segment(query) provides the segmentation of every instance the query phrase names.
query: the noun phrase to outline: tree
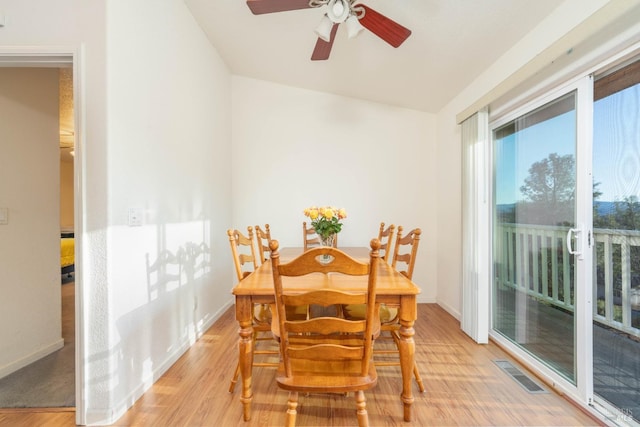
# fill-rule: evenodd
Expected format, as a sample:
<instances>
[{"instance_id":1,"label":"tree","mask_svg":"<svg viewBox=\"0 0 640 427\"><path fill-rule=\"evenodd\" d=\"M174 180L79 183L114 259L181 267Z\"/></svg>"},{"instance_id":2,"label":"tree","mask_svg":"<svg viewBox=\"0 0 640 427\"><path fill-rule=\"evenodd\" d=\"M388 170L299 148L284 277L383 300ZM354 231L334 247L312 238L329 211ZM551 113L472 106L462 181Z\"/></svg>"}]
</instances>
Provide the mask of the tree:
<instances>
[{"instance_id":1,"label":"tree","mask_svg":"<svg viewBox=\"0 0 640 427\"><path fill-rule=\"evenodd\" d=\"M527 222L548 225L568 225L573 223L573 219L575 192L575 160L572 154L561 156L556 153L551 153L548 157L532 164L529 170L529 174L520 190L524 196L527 215Z\"/></svg>"},{"instance_id":2,"label":"tree","mask_svg":"<svg viewBox=\"0 0 640 427\"><path fill-rule=\"evenodd\" d=\"M633 195L624 198L623 201L615 201L615 228L627 230L638 230L640 226L640 203L637 196Z\"/></svg>"},{"instance_id":3,"label":"tree","mask_svg":"<svg viewBox=\"0 0 640 427\"><path fill-rule=\"evenodd\" d=\"M529 201L536 203L544 203L548 205L553 205L574 200L575 174L575 162L572 155L559 156L557 153L552 153L546 159L533 163L529 170L529 175L525 180L525 184L519 189Z\"/></svg>"}]
</instances>

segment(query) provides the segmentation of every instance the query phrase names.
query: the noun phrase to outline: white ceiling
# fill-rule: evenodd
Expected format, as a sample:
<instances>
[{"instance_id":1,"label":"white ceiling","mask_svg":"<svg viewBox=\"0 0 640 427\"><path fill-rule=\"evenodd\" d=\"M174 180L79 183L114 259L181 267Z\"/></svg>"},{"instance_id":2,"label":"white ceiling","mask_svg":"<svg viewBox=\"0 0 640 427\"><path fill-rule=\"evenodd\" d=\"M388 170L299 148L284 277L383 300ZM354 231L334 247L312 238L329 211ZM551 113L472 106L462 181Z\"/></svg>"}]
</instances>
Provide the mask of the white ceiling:
<instances>
[{"instance_id":1,"label":"white ceiling","mask_svg":"<svg viewBox=\"0 0 640 427\"><path fill-rule=\"evenodd\" d=\"M365 0L359 1L411 30L412 34L399 48L395 49L366 29L355 39L347 39L344 25L340 26L328 61L310 61L317 38L314 31L325 11L315 8L259 15L253 15L243 0L184 0L192 13L234 74L304 88L358 98L429 112L436 113L498 58L556 8L564 0Z\"/></svg>"}]
</instances>

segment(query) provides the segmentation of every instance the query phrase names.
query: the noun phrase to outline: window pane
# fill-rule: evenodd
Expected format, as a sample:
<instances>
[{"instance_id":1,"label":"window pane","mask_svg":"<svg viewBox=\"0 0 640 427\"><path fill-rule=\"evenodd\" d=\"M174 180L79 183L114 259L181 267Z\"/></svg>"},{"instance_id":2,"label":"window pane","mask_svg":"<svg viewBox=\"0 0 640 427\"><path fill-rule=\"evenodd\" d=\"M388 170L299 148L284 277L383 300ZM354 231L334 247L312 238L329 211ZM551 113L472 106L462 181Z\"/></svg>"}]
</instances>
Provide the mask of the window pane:
<instances>
[{"instance_id":1,"label":"window pane","mask_svg":"<svg viewBox=\"0 0 640 427\"><path fill-rule=\"evenodd\" d=\"M571 92L494 130L494 231L493 329L575 384L574 259L566 250L565 239L568 230L575 222L576 94Z\"/></svg>"},{"instance_id":2,"label":"window pane","mask_svg":"<svg viewBox=\"0 0 640 427\"><path fill-rule=\"evenodd\" d=\"M594 123L593 166L594 187L593 200L596 275L593 284L597 303L594 308L593 341L594 367L594 393L618 408L622 416L640 419L640 307L640 61L607 76L595 83Z\"/></svg>"}]
</instances>

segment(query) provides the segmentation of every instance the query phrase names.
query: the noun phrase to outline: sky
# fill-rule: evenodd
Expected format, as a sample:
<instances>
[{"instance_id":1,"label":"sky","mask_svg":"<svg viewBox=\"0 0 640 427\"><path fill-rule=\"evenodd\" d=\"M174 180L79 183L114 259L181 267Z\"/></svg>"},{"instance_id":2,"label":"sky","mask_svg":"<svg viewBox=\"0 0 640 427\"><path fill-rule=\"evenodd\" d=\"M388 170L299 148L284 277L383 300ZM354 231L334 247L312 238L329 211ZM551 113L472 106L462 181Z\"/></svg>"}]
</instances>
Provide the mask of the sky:
<instances>
[{"instance_id":1,"label":"sky","mask_svg":"<svg viewBox=\"0 0 640 427\"><path fill-rule=\"evenodd\" d=\"M640 196L640 83L632 87L600 100L594 104L594 139L593 162L593 174L595 182L600 182L599 190L604 193L599 200L604 201L612 201L621 200L630 195Z\"/></svg>"},{"instance_id":2,"label":"sky","mask_svg":"<svg viewBox=\"0 0 640 427\"><path fill-rule=\"evenodd\" d=\"M594 105L593 180L600 183L598 188L603 194L599 197L599 201L615 201L631 195L640 196L640 84L597 101ZM529 173L532 164L546 158L553 152L561 156L571 154L575 158L576 150L575 111L569 111L505 137L494 145L496 164L496 204L509 204L523 199L520 189Z\"/></svg>"},{"instance_id":3,"label":"sky","mask_svg":"<svg viewBox=\"0 0 640 427\"><path fill-rule=\"evenodd\" d=\"M496 204L510 204L523 199L520 189L529 174L529 169L533 163L538 162L548 157L552 153L556 153L561 156L569 154L575 156L575 111L571 111L510 135L494 146L496 161Z\"/></svg>"}]
</instances>

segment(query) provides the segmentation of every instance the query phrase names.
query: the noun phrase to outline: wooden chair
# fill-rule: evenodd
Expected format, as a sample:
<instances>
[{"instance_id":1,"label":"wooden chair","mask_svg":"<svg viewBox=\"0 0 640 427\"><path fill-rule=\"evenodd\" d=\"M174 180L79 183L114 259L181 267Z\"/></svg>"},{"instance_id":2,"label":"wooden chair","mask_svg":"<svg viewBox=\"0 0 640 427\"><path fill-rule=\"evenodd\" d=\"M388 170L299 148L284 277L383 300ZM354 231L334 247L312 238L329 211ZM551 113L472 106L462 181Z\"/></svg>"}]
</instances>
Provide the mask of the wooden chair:
<instances>
[{"instance_id":1,"label":"wooden chair","mask_svg":"<svg viewBox=\"0 0 640 427\"><path fill-rule=\"evenodd\" d=\"M403 226L398 226L392 261L392 267L411 280L413 274L421 232L420 228L413 229L404 236L402 235L403 231ZM398 353L399 342L400 338L398 333L400 326L398 316L398 308L387 305L383 305L380 310L381 328L382 333L388 332L395 343L396 350L384 350L376 351L377 354L381 354ZM415 379L418 385L420 392L426 391L416 363L414 363L413 371ZM377 366L398 366L400 361L376 361ZM405 263L405 270L399 270L399 263Z\"/></svg>"},{"instance_id":2,"label":"wooden chair","mask_svg":"<svg viewBox=\"0 0 640 427\"><path fill-rule=\"evenodd\" d=\"M384 256L382 257L386 262L392 258L388 257L391 253L393 235L395 231L395 226L392 224L385 229L385 223L381 221L378 237L380 244L380 251L384 250ZM366 307L362 305L348 305L343 307L342 306L343 315L351 319L359 318L360 319L364 319ZM381 308L385 305L382 303Z\"/></svg>"},{"instance_id":3,"label":"wooden chair","mask_svg":"<svg viewBox=\"0 0 640 427\"><path fill-rule=\"evenodd\" d=\"M322 246L321 237L315 231L314 227L307 227L307 223L303 221L303 232L304 252L312 248ZM308 315L312 317L317 317L325 315L341 316L342 312L342 306L323 307L319 305L311 305L308 309ZM338 238L337 234L334 236L333 247L337 248L337 242ZM301 312L302 308L299 308L297 312Z\"/></svg>"},{"instance_id":4,"label":"wooden chair","mask_svg":"<svg viewBox=\"0 0 640 427\"><path fill-rule=\"evenodd\" d=\"M268 260L268 258L264 253L270 254L269 242L271 239L270 228L269 224L265 224L264 230L258 225L255 226L255 234L259 255L260 265L264 262Z\"/></svg>"},{"instance_id":5,"label":"wooden chair","mask_svg":"<svg viewBox=\"0 0 640 427\"><path fill-rule=\"evenodd\" d=\"M315 231L314 227L307 227L307 223L303 221L303 246L304 252L311 248L321 246L321 240L319 235Z\"/></svg>"},{"instance_id":6,"label":"wooden chair","mask_svg":"<svg viewBox=\"0 0 640 427\"><path fill-rule=\"evenodd\" d=\"M233 260L238 281L240 281L253 272L258 267L253 242L254 237L253 232L253 228L249 226L247 229L248 231L248 236L243 235L240 231L236 229L227 231L231 248ZM252 264L248 271L245 264Z\"/></svg>"},{"instance_id":7,"label":"wooden chair","mask_svg":"<svg viewBox=\"0 0 640 427\"><path fill-rule=\"evenodd\" d=\"M372 359L372 348L376 332L379 328L379 307L376 301L376 282L380 243L374 238L371 242L370 263L360 263L338 249L330 247L312 248L287 264L279 264L278 241L272 240L270 245L277 314L277 334L280 338L281 362L276 378L279 387L289 391L288 407L285 425L289 427L295 426L299 393L340 393L355 392L358 426L368 426L368 417L364 392L377 384L377 374ZM290 281L304 281L304 275L313 273L329 273L356 276L368 276L368 286L365 292L346 292L333 289L314 289L304 292L290 292L283 285L283 277ZM367 304L367 319L353 321L336 317L321 317L302 321L287 319L286 306L306 306L312 304L332 305L349 304ZM319 263L318 258L324 254L334 257L329 264Z\"/></svg>"},{"instance_id":8,"label":"wooden chair","mask_svg":"<svg viewBox=\"0 0 640 427\"><path fill-rule=\"evenodd\" d=\"M381 244L381 250L384 250L384 254L383 258L387 263L391 259L390 254L392 253L391 248L392 250L393 239L395 230L395 226L392 224L385 229L385 223L381 222L379 231L378 238Z\"/></svg>"},{"instance_id":9,"label":"wooden chair","mask_svg":"<svg viewBox=\"0 0 640 427\"><path fill-rule=\"evenodd\" d=\"M264 230L258 225L255 226L255 239L258 250L259 256L255 255L258 262L255 266L261 265L269 259L270 254L269 241L271 240L270 225L265 223ZM271 319L271 310L268 304L261 304L261 308L255 308L262 313L261 317ZM257 340L267 340L272 338L257 338ZM271 351L266 354L273 354L273 352Z\"/></svg>"},{"instance_id":10,"label":"wooden chair","mask_svg":"<svg viewBox=\"0 0 640 427\"><path fill-rule=\"evenodd\" d=\"M402 234L403 228L399 225L392 262L392 267L410 279L412 279L413 272L421 233L421 229L419 228L414 229L407 233L403 238ZM399 270L398 263L399 262L406 264L405 270ZM400 253L401 248L409 248L408 252Z\"/></svg>"},{"instance_id":11,"label":"wooden chair","mask_svg":"<svg viewBox=\"0 0 640 427\"><path fill-rule=\"evenodd\" d=\"M391 224L390 226L385 229L385 223L381 221L378 237L378 239L381 243L381 250L384 250L384 256L383 258L385 262L390 262L392 258L390 255L392 254L393 240L395 229L395 225ZM381 310L385 311L387 307L383 304L381 306Z\"/></svg>"},{"instance_id":12,"label":"wooden chair","mask_svg":"<svg viewBox=\"0 0 640 427\"><path fill-rule=\"evenodd\" d=\"M398 354L399 335L398 331L400 327L398 316L398 308L394 306L390 306L386 304L381 304L379 313L381 324L381 334L378 341L387 340L393 340L395 349L391 350L383 349L374 349L374 355L382 356L379 358L375 358L374 362L378 367L387 366L399 366L399 360L388 360L387 356L391 354ZM395 246L391 260L394 268L398 268L398 262L402 262L408 264L405 270L399 272L412 280L412 276L421 232L419 228L411 231L405 237L401 237L403 228L398 226ZM346 305L342 307L343 317L350 319L363 319L365 314L363 305ZM414 364L414 377L421 393L425 391L423 383L416 364ZM385 230L384 223L381 222L380 233L392 234L393 224ZM384 254L390 253L391 242L387 239L387 249ZM404 247L411 246L410 250L406 254Z\"/></svg>"},{"instance_id":13,"label":"wooden chair","mask_svg":"<svg viewBox=\"0 0 640 427\"><path fill-rule=\"evenodd\" d=\"M308 227L306 222L303 222L303 244L304 252L311 248L315 247L322 246L322 243L320 235L318 235L313 227ZM333 243L333 247L338 248L338 234L336 234Z\"/></svg>"},{"instance_id":14,"label":"wooden chair","mask_svg":"<svg viewBox=\"0 0 640 427\"><path fill-rule=\"evenodd\" d=\"M254 246L254 236L253 229L250 225L248 228L248 236L243 235L239 230L227 230L235 268L238 281L242 280L253 272L258 265L257 258ZM258 342L267 341L274 342L271 332L271 319L272 315L269 306L265 304L255 304L253 308L253 331L254 329L253 342L255 348ZM270 349L255 349L253 354L259 356L272 357L280 352ZM240 374L240 366L238 362L228 390L232 394ZM254 361L252 366L267 367L277 367L278 363L269 361L259 362ZM252 270L247 270L246 265L253 264Z\"/></svg>"}]
</instances>

